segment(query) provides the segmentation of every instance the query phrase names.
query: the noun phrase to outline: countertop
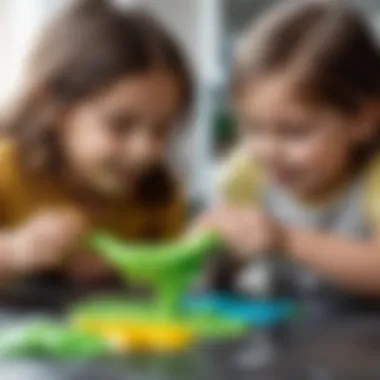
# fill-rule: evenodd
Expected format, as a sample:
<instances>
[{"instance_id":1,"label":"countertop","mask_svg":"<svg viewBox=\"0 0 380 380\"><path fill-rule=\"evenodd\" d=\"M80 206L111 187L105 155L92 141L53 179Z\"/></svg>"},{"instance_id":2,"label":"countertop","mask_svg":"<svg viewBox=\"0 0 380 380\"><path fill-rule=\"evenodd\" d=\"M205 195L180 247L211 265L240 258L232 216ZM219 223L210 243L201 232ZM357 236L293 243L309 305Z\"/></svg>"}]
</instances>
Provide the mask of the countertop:
<instances>
[{"instance_id":1,"label":"countertop","mask_svg":"<svg viewBox=\"0 0 380 380\"><path fill-rule=\"evenodd\" d=\"M328 313L322 316L310 311L310 306L306 317L275 327L255 330L242 339L220 343L204 342L193 347L186 352L171 356L140 356L130 357L124 360L109 360L81 363L62 363L47 361L28 360L0 361L0 380L7 380L158 380L252 380L309 380L353 380L380 379L380 321L379 314L375 312L358 312L354 310L337 313ZM22 323L38 315L60 316L66 302L74 298L69 292L60 292L36 290L29 289L22 295L13 294L11 303L3 296L0 305L0 327Z\"/></svg>"}]
</instances>

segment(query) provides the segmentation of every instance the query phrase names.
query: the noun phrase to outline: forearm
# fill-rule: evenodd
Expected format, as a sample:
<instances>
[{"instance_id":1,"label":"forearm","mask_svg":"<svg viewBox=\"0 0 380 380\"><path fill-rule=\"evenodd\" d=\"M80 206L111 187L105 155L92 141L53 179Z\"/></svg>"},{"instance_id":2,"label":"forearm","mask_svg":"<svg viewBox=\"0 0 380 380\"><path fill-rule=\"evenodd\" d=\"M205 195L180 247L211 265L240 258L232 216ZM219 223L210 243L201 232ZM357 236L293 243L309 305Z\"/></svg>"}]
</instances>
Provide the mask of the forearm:
<instances>
[{"instance_id":1,"label":"forearm","mask_svg":"<svg viewBox=\"0 0 380 380\"><path fill-rule=\"evenodd\" d=\"M36 271L45 269L43 258L44 254L43 252L44 248L38 240L30 239L27 232L25 230L24 226L21 227L0 232L0 279L9 279ZM43 257L37 257L38 254Z\"/></svg>"},{"instance_id":2,"label":"forearm","mask_svg":"<svg viewBox=\"0 0 380 380\"><path fill-rule=\"evenodd\" d=\"M13 277L21 272L22 270L23 263L21 263L21 253L17 249L18 242L17 241L17 231L8 231L6 232L1 232L0 235L0 280L8 279Z\"/></svg>"},{"instance_id":3,"label":"forearm","mask_svg":"<svg viewBox=\"0 0 380 380\"><path fill-rule=\"evenodd\" d=\"M375 241L367 241L353 240L306 231L292 229L288 229L284 234L284 250L291 259L313 269L315 271L335 283L352 291L363 293L370 295L380 295L380 244Z\"/></svg>"}]
</instances>

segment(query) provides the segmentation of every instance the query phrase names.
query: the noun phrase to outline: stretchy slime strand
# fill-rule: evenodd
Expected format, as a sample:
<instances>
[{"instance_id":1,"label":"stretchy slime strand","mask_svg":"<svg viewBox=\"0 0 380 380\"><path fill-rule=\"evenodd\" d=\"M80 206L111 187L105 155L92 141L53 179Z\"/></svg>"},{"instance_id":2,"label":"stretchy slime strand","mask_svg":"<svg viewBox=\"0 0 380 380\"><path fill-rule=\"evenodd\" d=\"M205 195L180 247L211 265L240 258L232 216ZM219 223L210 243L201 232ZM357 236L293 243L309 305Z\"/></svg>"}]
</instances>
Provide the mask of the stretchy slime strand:
<instances>
[{"instance_id":1,"label":"stretchy slime strand","mask_svg":"<svg viewBox=\"0 0 380 380\"><path fill-rule=\"evenodd\" d=\"M89 240L91 247L101 255L123 274L126 278L149 282L157 291L157 308L164 317L175 317L181 310L181 300L188 284L199 271L208 253L220 245L220 240L217 234L208 231L197 235L191 235L173 242L157 244L127 243L104 232L100 232L91 236Z\"/></svg>"}]
</instances>

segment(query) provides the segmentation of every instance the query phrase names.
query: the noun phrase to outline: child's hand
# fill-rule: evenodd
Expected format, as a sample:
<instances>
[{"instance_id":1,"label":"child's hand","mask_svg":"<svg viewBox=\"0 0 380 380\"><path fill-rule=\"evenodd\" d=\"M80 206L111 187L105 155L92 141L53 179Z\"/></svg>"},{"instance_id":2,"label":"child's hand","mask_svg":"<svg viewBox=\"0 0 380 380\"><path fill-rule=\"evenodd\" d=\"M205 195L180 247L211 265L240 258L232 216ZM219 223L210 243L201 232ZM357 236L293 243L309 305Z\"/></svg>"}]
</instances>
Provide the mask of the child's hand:
<instances>
[{"instance_id":1,"label":"child's hand","mask_svg":"<svg viewBox=\"0 0 380 380\"><path fill-rule=\"evenodd\" d=\"M105 261L98 257L95 253L87 252L83 252L75 255L72 259L68 264L66 268L68 278L73 282L79 284L91 284L99 282L110 279L115 273Z\"/></svg>"},{"instance_id":2,"label":"child's hand","mask_svg":"<svg viewBox=\"0 0 380 380\"><path fill-rule=\"evenodd\" d=\"M86 231L86 224L84 218L78 213L72 210L64 209L66 210L51 211L39 214L34 217L23 226L12 234L10 242L10 250L12 257L12 267L18 271L24 272L36 270L45 270L55 268L64 261Z\"/></svg>"},{"instance_id":3,"label":"child's hand","mask_svg":"<svg viewBox=\"0 0 380 380\"><path fill-rule=\"evenodd\" d=\"M203 228L214 229L220 233L225 242L228 247L239 255L247 258L253 255L264 254L277 249L281 236L281 227L276 223L267 215L258 209L250 208L234 208L220 207L207 212L200 218L196 224L196 229Z\"/></svg>"}]
</instances>

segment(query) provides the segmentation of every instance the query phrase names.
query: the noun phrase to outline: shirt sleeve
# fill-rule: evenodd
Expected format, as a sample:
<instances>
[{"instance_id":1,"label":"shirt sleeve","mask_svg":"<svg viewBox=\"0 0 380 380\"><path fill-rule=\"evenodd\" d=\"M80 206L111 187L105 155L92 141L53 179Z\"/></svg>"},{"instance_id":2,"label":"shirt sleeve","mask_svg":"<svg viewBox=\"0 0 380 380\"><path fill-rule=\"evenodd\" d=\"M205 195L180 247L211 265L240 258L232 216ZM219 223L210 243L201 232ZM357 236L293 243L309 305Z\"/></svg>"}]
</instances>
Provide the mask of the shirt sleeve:
<instances>
[{"instance_id":1,"label":"shirt sleeve","mask_svg":"<svg viewBox=\"0 0 380 380\"><path fill-rule=\"evenodd\" d=\"M219 200L223 203L237 206L248 205L258 202L261 194L262 184L262 176L259 169L255 163L245 154L243 152L237 151L232 154L226 161L219 172L217 180L217 191Z\"/></svg>"}]
</instances>

